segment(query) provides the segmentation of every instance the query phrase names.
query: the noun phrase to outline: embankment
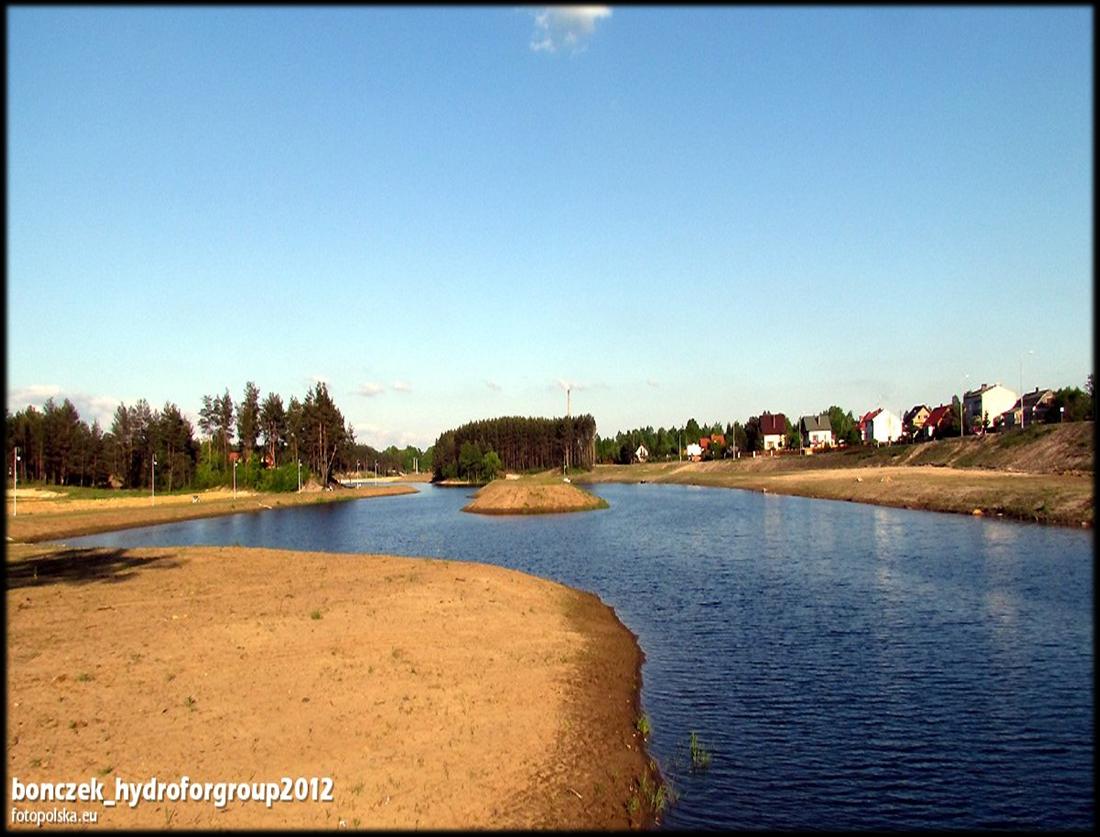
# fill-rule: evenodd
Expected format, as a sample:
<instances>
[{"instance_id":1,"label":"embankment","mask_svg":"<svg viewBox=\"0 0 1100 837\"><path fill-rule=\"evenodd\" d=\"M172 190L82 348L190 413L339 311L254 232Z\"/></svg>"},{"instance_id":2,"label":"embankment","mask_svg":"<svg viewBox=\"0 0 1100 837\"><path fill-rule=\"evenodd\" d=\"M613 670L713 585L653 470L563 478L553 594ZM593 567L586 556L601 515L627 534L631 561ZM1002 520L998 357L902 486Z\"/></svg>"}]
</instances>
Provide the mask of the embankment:
<instances>
[{"instance_id":1,"label":"embankment","mask_svg":"<svg viewBox=\"0 0 1100 837\"><path fill-rule=\"evenodd\" d=\"M1093 453L1093 422L1082 422L1063 425L1042 425L1006 433L879 448L869 446L805 456L785 455L694 463L671 462L624 466L597 466L584 482L665 482L734 488L936 511L999 516L1050 524L1092 527L1094 518Z\"/></svg>"}]
</instances>

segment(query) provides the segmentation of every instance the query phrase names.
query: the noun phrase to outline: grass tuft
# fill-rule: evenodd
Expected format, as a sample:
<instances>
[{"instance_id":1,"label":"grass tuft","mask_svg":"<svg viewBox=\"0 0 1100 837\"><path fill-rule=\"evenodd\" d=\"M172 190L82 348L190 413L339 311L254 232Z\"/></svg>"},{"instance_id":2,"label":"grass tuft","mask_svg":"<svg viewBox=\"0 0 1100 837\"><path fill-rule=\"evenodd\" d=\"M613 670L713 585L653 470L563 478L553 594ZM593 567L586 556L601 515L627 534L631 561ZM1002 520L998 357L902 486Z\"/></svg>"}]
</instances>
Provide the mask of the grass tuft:
<instances>
[{"instance_id":1,"label":"grass tuft","mask_svg":"<svg viewBox=\"0 0 1100 837\"><path fill-rule=\"evenodd\" d=\"M696 732L692 731L690 735L690 747L692 766L693 770L705 770L709 765L711 761L711 755L706 749Z\"/></svg>"}]
</instances>

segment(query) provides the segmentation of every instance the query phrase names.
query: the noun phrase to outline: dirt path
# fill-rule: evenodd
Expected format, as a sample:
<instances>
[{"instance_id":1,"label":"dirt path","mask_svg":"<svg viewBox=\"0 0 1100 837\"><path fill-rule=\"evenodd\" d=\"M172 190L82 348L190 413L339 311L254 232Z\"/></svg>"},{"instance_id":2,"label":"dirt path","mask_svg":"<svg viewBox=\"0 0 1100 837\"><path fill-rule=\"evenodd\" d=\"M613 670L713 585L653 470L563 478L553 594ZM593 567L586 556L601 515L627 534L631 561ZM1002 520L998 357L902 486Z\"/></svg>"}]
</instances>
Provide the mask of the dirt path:
<instances>
[{"instance_id":1,"label":"dirt path","mask_svg":"<svg viewBox=\"0 0 1100 837\"><path fill-rule=\"evenodd\" d=\"M627 803L648 766L635 729L640 658L636 640L597 598L545 580L487 565L437 560L237 548L172 548L68 550L45 546L8 546L7 771L22 782L104 780L112 796L116 779L209 782L280 782L283 777L331 777L333 802L261 803L233 801L221 810L211 802L142 801L136 808L19 803L21 808L99 810L99 828L528 828L616 828L642 824L643 810L627 814Z\"/></svg>"}]
</instances>

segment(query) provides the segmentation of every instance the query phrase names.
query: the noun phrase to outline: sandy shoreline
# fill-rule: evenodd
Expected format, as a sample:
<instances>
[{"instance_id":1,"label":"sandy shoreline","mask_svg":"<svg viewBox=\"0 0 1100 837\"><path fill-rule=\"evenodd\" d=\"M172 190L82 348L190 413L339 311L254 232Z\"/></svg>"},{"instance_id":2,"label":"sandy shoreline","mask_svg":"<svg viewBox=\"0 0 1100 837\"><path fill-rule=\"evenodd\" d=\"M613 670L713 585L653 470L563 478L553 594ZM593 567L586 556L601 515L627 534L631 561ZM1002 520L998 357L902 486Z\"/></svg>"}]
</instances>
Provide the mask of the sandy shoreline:
<instances>
[{"instance_id":1,"label":"sandy shoreline","mask_svg":"<svg viewBox=\"0 0 1100 837\"><path fill-rule=\"evenodd\" d=\"M299 505L308 505L416 493L417 489L410 485L388 484L353 489L275 493L216 491L192 495L168 495L152 498L119 497L92 499L70 499L53 497L25 499L20 495L17 517L12 514L14 503L9 499L7 506L7 536L9 541L27 543L190 519L269 510Z\"/></svg>"},{"instance_id":2,"label":"sandy shoreline","mask_svg":"<svg viewBox=\"0 0 1100 837\"><path fill-rule=\"evenodd\" d=\"M8 773L22 781L107 781L178 780L183 774L198 782L279 782L282 777L330 777L333 801L275 805L235 802L221 810L206 802L152 802L133 808L98 809L98 828L294 828L441 828L637 828L652 823L652 809L636 804L642 780L656 777L637 732L642 656L635 638L596 596L496 566L432 559L225 547L81 549L33 542L173 520L411 492L411 485L382 485L354 490L277 495L205 492L198 503L179 495L158 498L155 507L133 497L86 499L21 496L18 519L8 515L7 563ZM54 808L55 803L18 803L25 810Z\"/></svg>"},{"instance_id":3,"label":"sandy shoreline","mask_svg":"<svg viewBox=\"0 0 1100 837\"><path fill-rule=\"evenodd\" d=\"M333 778L334 801L275 805L148 802L133 809L100 809L99 827L285 828L293 827L438 828L617 828L643 825L642 812L627 814L626 801L649 767L636 731L641 655L634 637L595 596L510 570L467 562L226 547L69 550L43 545L9 545L7 773L24 781L128 780L265 781L298 776Z\"/></svg>"}]
</instances>

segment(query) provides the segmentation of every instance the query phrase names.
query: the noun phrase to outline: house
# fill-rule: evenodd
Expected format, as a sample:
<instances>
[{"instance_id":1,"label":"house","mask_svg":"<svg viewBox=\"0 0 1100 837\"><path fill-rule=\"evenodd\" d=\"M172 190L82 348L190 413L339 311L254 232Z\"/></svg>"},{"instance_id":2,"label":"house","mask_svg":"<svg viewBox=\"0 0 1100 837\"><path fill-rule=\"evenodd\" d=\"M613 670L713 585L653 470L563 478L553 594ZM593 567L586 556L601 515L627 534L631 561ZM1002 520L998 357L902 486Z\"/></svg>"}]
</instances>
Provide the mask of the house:
<instances>
[{"instance_id":1,"label":"house","mask_svg":"<svg viewBox=\"0 0 1100 837\"><path fill-rule=\"evenodd\" d=\"M648 460L649 453L643 444L639 446L634 453L634 457L637 462L644 463Z\"/></svg>"},{"instance_id":2,"label":"house","mask_svg":"<svg viewBox=\"0 0 1100 837\"><path fill-rule=\"evenodd\" d=\"M685 452L689 460L695 462L701 461L703 450L699 444L689 443L686 447Z\"/></svg>"},{"instance_id":3,"label":"house","mask_svg":"<svg viewBox=\"0 0 1100 837\"><path fill-rule=\"evenodd\" d=\"M709 454L712 456L721 456L719 448L724 448L726 444L724 434L712 434L708 437L701 437L699 440L699 445L705 455Z\"/></svg>"},{"instance_id":4,"label":"house","mask_svg":"<svg viewBox=\"0 0 1100 837\"><path fill-rule=\"evenodd\" d=\"M928 438L932 438L943 430L946 426L950 424L953 418L952 412L953 408L952 405L940 405L932 410L922 426L922 431Z\"/></svg>"},{"instance_id":5,"label":"house","mask_svg":"<svg viewBox=\"0 0 1100 837\"><path fill-rule=\"evenodd\" d=\"M799 425L803 446L813 449L831 447L834 443L834 439L830 420L827 413L800 417Z\"/></svg>"},{"instance_id":6,"label":"house","mask_svg":"<svg viewBox=\"0 0 1100 837\"><path fill-rule=\"evenodd\" d=\"M963 402L963 409L966 427L970 429L977 427L984 429L994 418L1011 409L1018 399L1018 394L998 383L989 385L983 383L978 389L964 393Z\"/></svg>"},{"instance_id":7,"label":"house","mask_svg":"<svg viewBox=\"0 0 1100 837\"><path fill-rule=\"evenodd\" d=\"M868 427L871 420L877 415L881 408L865 413L858 421L858 428L861 440L864 442L868 441Z\"/></svg>"},{"instance_id":8,"label":"house","mask_svg":"<svg viewBox=\"0 0 1100 837\"><path fill-rule=\"evenodd\" d=\"M902 418L902 429L905 434L912 437L920 433L929 417L931 413L930 409L927 405L919 404L906 411Z\"/></svg>"},{"instance_id":9,"label":"house","mask_svg":"<svg viewBox=\"0 0 1100 837\"><path fill-rule=\"evenodd\" d=\"M1025 394L1015 402L1011 408L998 416L994 421L995 426L1001 426L1008 429L1020 426L1025 427L1037 422L1041 423L1046 420L1046 413L1054 399L1054 390L1036 388L1033 392Z\"/></svg>"},{"instance_id":10,"label":"house","mask_svg":"<svg viewBox=\"0 0 1100 837\"><path fill-rule=\"evenodd\" d=\"M763 447L764 451L781 449L785 446L786 418L784 414L772 414L765 412L759 418L761 435L763 439Z\"/></svg>"},{"instance_id":11,"label":"house","mask_svg":"<svg viewBox=\"0 0 1100 837\"><path fill-rule=\"evenodd\" d=\"M862 417L859 424L862 439L865 443L870 442L877 444L889 444L899 439L902 434L902 424L901 419L890 411L883 408L877 408Z\"/></svg>"}]
</instances>

